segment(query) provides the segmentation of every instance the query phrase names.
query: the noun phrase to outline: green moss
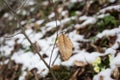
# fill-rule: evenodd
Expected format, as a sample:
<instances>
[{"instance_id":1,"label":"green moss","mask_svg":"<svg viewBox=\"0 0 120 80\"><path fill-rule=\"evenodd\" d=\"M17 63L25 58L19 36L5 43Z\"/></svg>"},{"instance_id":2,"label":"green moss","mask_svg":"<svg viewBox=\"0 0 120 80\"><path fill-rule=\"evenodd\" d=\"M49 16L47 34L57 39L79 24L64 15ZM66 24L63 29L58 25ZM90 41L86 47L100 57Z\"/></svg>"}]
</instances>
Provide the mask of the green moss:
<instances>
[{"instance_id":1,"label":"green moss","mask_svg":"<svg viewBox=\"0 0 120 80\"><path fill-rule=\"evenodd\" d=\"M118 19L114 16L110 15L106 16L104 18L100 19L97 20L96 24L90 25L89 25L87 29L86 29L88 33L86 34L91 33L91 35L89 35L89 38L93 37L97 34L105 30L106 29L112 29L116 27L118 27L119 23ZM106 43L107 42L103 43L106 44ZM84 30L84 32L85 32L85 31ZM104 42L104 41L103 40L103 42Z\"/></svg>"},{"instance_id":2,"label":"green moss","mask_svg":"<svg viewBox=\"0 0 120 80\"><path fill-rule=\"evenodd\" d=\"M97 27L99 32L103 31L105 29L110 29L116 27L117 27L118 23L118 22L115 18L114 16L108 15L110 16L106 16L102 19L99 19L96 25L96 27Z\"/></svg>"},{"instance_id":3,"label":"green moss","mask_svg":"<svg viewBox=\"0 0 120 80\"><path fill-rule=\"evenodd\" d=\"M99 43L101 47L107 47L108 45L108 39L104 37L100 42L101 43Z\"/></svg>"}]
</instances>

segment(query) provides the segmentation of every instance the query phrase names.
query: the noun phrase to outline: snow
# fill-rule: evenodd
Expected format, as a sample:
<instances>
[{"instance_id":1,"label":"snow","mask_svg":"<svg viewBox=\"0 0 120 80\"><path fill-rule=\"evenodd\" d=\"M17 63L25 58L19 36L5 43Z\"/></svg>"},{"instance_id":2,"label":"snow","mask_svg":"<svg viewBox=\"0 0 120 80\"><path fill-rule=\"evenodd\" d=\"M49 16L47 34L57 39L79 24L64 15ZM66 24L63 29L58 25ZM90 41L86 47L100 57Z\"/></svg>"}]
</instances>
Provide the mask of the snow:
<instances>
[{"instance_id":1,"label":"snow","mask_svg":"<svg viewBox=\"0 0 120 80\"><path fill-rule=\"evenodd\" d=\"M105 30L97 35L98 38L102 38L104 36L117 35L117 40L116 40L114 45L109 48L106 49L104 54L102 53L94 52L90 53L85 51L86 50L78 50L79 48L79 44L75 41L88 41L84 39L84 36L80 35L78 35L76 31L71 32L68 36L70 36L69 37L73 43L75 48L74 52L76 52L76 54L72 56L69 60L62 62L60 58L60 55L56 60L54 65L64 65L70 67L68 66L73 66L75 60L84 62L85 63L89 63L91 64L97 57L102 56L109 54L111 54L113 55L113 59L111 63L110 64L111 68L104 70L106 71L101 71L100 73L95 76L93 80L99 80L100 75L102 75L104 78L104 80L109 79L107 80L112 80L109 75L111 74L111 72L115 67L120 66L120 55L117 55L114 59L114 55L116 52L117 47L118 49L118 42L120 42L120 27L109 30ZM38 55L33 53L29 51L30 52L24 52L23 50L17 51L19 52L14 53L11 59L14 60L15 60L16 63L20 63L23 64L23 73L26 68L28 68L30 71L32 68L36 68L38 69L38 73L41 73L41 76L43 76L47 75L48 71L47 67L45 65L39 57ZM44 54L45 54L49 57L45 58L45 60L49 65L50 55L51 55L50 52L51 52L54 41L56 34L56 33L50 37L45 39L40 39L42 36L43 35L42 32L36 33L33 32L33 30L29 29L27 31L26 29L26 34L30 37L33 42L37 41L39 46L41 47L41 52L40 50L41 55ZM17 34L19 35L15 35L11 40L7 41L8 46L1 47L3 48L1 49L6 51L6 55L9 55L11 50L12 50L12 46L10 49L9 45L10 46L14 45L14 40L18 38L18 41L16 42L20 43L25 46L29 46L30 45L29 43L22 34ZM53 62L58 53L58 49L56 48L55 47L52 58L52 62ZM24 73L20 78L19 80L22 80L24 77L26 73ZM83 17L82 19L84 20L88 18ZM5 50L6 48L8 50ZM42 70L45 69L44 71ZM48 27L47 25L46 27ZM120 54L119 52L118 54Z\"/></svg>"},{"instance_id":2,"label":"snow","mask_svg":"<svg viewBox=\"0 0 120 80\"><path fill-rule=\"evenodd\" d=\"M113 59L111 63L110 64L111 68L118 67L120 67L120 53L118 53L118 55L114 58Z\"/></svg>"},{"instance_id":3,"label":"snow","mask_svg":"<svg viewBox=\"0 0 120 80\"><path fill-rule=\"evenodd\" d=\"M42 74L41 75L41 76L45 76L48 72L48 69L47 68L38 55L33 53L29 51L28 52L24 52L24 50L20 50L17 52L15 52L11 58L13 61L14 59L16 63L20 63L23 64L23 73L24 71L27 67L29 71L30 70L34 68L37 68L38 69L38 73ZM54 35L49 38L45 40L46 39L41 39L39 38L43 35L42 34L41 32L37 33L34 33L33 30L29 29L25 31L28 36L31 40L33 42L37 41L39 46L40 46L41 50L40 53L41 55L45 54L49 57L45 58L45 60L49 65L50 56L51 54L50 53L52 49L53 43L53 37L55 40L55 36L57 35ZM14 40L17 39L18 39L17 43L19 43L20 45L20 43L25 47L29 46L30 44L25 38L22 34L17 34L19 35L15 35L11 40L7 41L7 44L12 45L14 44ZM5 52L7 56L8 55L9 55L12 49L14 48L11 47L10 49L9 46L3 46L1 50L7 51ZM56 47L55 50L54 50L51 63L52 63L57 55L58 50ZM58 57L55 62L54 65L60 65L61 61L59 57ZM24 73L20 78L19 80L23 80L24 77L26 73ZM45 69L44 71L42 70ZM5 50L6 49L8 50Z\"/></svg>"},{"instance_id":4,"label":"snow","mask_svg":"<svg viewBox=\"0 0 120 80\"><path fill-rule=\"evenodd\" d=\"M111 30L105 30L101 33L100 33L95 37L102 38L104 36L113 36L120 33L120 26L117 28L115 28Z\"/></svg>"},{"instance_id":5,"label":"snow","mask_svg":"<svg viewBox=\"0 0 120 80\"><path fill-rule=\"evenodd\" d=\"M56 27L57 26L59 26L67 23L70 22L70 21L75 19L75 17L69 17L71 18L67 18L60 20L62 21L56 20L58 21L53 21L49 22L45 25L47 29L46 30L48 31Z\"/></svg>"},{"instance_id":6,"label":"snow","mask_svg":"<svg viewBox=\"0 0 120 80\"><path fill-rule=\"evenodd\" d=\"M116 50L112 48L109 48L105 50L105 54L115 54L116 52Z\"/></svg>"},{"instance_id":7,"label":"snow","mask_svg":"<svg viewBox=\"0 0 120 80\"><path fill-rule=\"evenodd\" d=\"M47 27L51 27L49 28L53 27L51 28L56 27L56 22L58 26L59 24L60 26L60 21L56 20L58 21L52 21L47 23L46 26Z\"/></svg>"},{"instance_id":8,"label":"snow","mask_svg":"<svg viewBox=\"0 0 120 80\"><path fill-rule=\"evenodd\" d=\"M62 62L62 65L69 66L73 66L74 64L74 62L75 60L85 62L83 63L88 63L92 64L94 60L95 61L97 58L98 57L104 55L96 52L91 53L91 54L87 52L84 50L81 51L77 51L79 52L75 55L71 57L69 57L71 58L67 61Z\"/></svg>"},{"instance_id":9,"label":"snow","mask_svg":"<svg viewBox=\"0 0 120 80\"><path fill-rule=\"evenodd\" d=\"M70 21L75 19L75 17L69 17L71 18L66 18L62 20L61 19L61 24L65 24L69 22L70 22Z\"/></svg>"},{"instance_id":10,"label":"snow","mask_svg":"<svg viewBox=\"0 0 120 80\"><path fill-rule=\"evenodd\" d=\"M92 17L83 16L79 18L80 21L84 21L81 25L80 23L78 27L78 25L74 27L77 28L81 28L85 27L90 24L95 24L97 20L96 18Z\"/></svg>"},{"instance_id":11,"label":"snow","mask_svg":"<svg viewBox=\"0 0 120 80\"><path fill-rule=\"evenodd\" d=\"M82 0L70 0L70 2L74 3L84 1Z\"/></svg>"},{"instance_id":12,"label":"snow","mask_svg":"<svg viewBox=\"0 0 120 80\"><path fill-rule=\"evenodd\" d=\"M23 10L22 13L22 15L27 15L27 11L25 10Z\"/></svg>"},{"instance_id":13,"label":"snow","mask_svg":"<svg viewBox=\"0 0 120 80\"><path fill-rule=\"evenodd\" d=\"M103 17L110 15L108 14L103 14L96 16L99 20L100 19L105 18Z\"/></svg>"},{"instance_id":14,"label":"snow","mask_svg":"<svg viewBox=\"0 0 120 80\"><path fill-rule=\"evenodd\" d=\"M18 39L17 43L18 41L18 43L22 43L23 39L25 38L23 34L18 34L14 36L13 39Z\"/></svg>"},{"instance_id":15,"label":"snow","mask_svg":"<svg viewBox=\"0 0 120 80\"><path fill-rule=\"evenodd\" d=\"M34 0L30 0L27 4L27 5L31 5L31 6L35 4Z\"/></svg>"},{"instance_id":16,"label":"snow","mask_svg":"<svg viewBox=\"0 0 120 80\"><path fill-rule=\"evenodd\" d=\"M108 0L112 3L113 3L117 0Z\"/></svg>"},{"instance_id":17,"label":"snow","mask_svg":"<svg viewBox=\"0 0 120 80\"><path fill-rule=\"evenodd\" d=\"M27 72L23 71L21 77L20 75L19 80L24 80L25 76L26 76Z\"/></svg>"},{"instance_id":18,"label":"snow","mask_svg":"<svg viewBox=\"0 0 120 80\"><path fill-rule=\"evenodd\" d=\"M55 17L55 13L53 12L47 17L50 19L54 17Z\"/></svg>"},{"instance_id":19,"label":"snow","mask_svg":"<svg viewBox=\"0 0 120 80\"><path fill-rule=\"evenodd\" d=\"M113 70L117 67L120 67L120 53L117 53L117 55L115 58L116 50L119 46L118 43L119 41L120 43L120 31L119 33L120 29L119 27L111 30L104 30L102 33L98 34L98 37L101 38L104 36L117 35L117 40L116 40L114 45L112 47L105 50L105 54L111 54L112 55L112 59L110 63L110 68L107 69L102 71L95 76L94 76L93 80L100 80L100 76L103 76L103 79L106 80L114 80L111 78L111 74Z\"/></svg>"},{"instance_id":20,"label":"snow","mask_svg":"<svg viewBox=\"0 0 120 80\"><path fill-rule=\"evenodd\" d=\"M11 59L16 61L17 63L22 63L24 67L26 67L32 65L32 63L33 61L32 61L33 54L29 52L28 53L23 53L23 51L20 51L17 53L14 54ZM21 54L22 52L23 54ZM26 60L26 59L28 59ZM31 61L32 61L32 62Z\"/></svg>"},{"instance_id":21,"label":"snow","mask_svg":"<svg viewBox=\"0 0 120 80\"><path fill-rule=\"evenodd\" d=\"M105 50L105 54L110 54L114 55L116 53L116 49L119 47L119 43L117 42L120 42L120 33L117 37L117 39L113 45L109 48Z\"/></svg>"},{"instance_id":22,"label":"snow","mask_svg":"<svg viewBox=\"0 0 120 80\"><path fill-rule=\"evenodd\" d=\"M23 68L26 69L27 67L29 71L30 70L34 68L37 68L38 69L38 73L42 72L41 74L42 76L46 76L44 75L48 73L48 70L44 63L43 63L41 59L40 61L40 57L36 54L30 53L32 52L27 52L25 53L21 51L19 51L19 52L14 54L11 59L17 61L15 62L23 64ZM44 69L45 69L43 72L41 71ZM22 53L22 54L21 55L21 53ZM46 59L45 58L45 60L46 60Z\"/></svg>"},{"instance_id":23,"label":"snow","mask_svg":"<svg viewBox=\"0 0 120 80\"><path fill-rule=\"evenodd\" d=\"M104 13L109 10L115 10L119 12L120 10L120 5L115 5L113 6L109 6L99 11L101 12L98 13Z\"/></svg>"},{"instance_id":24,"label":"snow","mask_svg":"<svg viewBox=\"0 0 120 80\"><path fill-rule=\"evenodd\" d=\"M9 13L5 13L3 16L6 18L9 17Z\"/></svg>"},{"instance_id":25,"label":"snow","mask_svg":"<svg viewBox=\"0 0 120 80\"><path fill-rule=\"evenodd\" d=\"M100 80L100 76L104 77L103 78L103 80L114 80L110 77L111 75L112 70L110 69L105 69L107 70L102 71L98 74L95 76L94 76L93 80Z\"/></svg>"},{"instance_id":26,"label":"snow","mask_svg":"<svg viewBox=\"0 0 120 80\"><path fill-rule=\"evenodd\" d=\"M26 22L27 21L21 21L21 25L24 25Z\"/></svg>"},{"instance_id":27,"label":"snow","mask_svg":"<svg viewBox=\"0 0 120 80\"><path fill-rule=\"evenodd\" d=\"M0 49L2 53L0 53L5 55L3 56L9 56L10 55L12 50L13 50L13 47L6 46L2 47L4 46L1 46L1 49Z\"/></svg>"},{"instance_id":28,"label":"snow","mask_svg":"<svg viewBox=\"0 0 120 80\"><path fill-rule=\"evenodd\" d=\"M40 20L36 21L36 24L40 25L45 21L43 20Z\"/></svg>"},{"instance_id":29,"label":"snow","mask_svg":"<svg viewBox=\"0 0 120 80\"><path fill-rule=\"evenodd\" d=\"M85 42L85 40L83 35L78 35L76 31L74 31L69 34L69 38L74 42L79 41L77 40L82 41L84 40ZM75 37L75 35L76 35L76 36Z\"/></svg>"},{"instance_id":30,"label":"snow","mask_svg":"<svg viewBox=\"0 0 120 80\"><path fill-rule=\"evenodd\" d=\"M68 12L67 10L63 11L62 11L61 15L64 16L65 16L69 13Z\"/></svg>"}]
</instances>

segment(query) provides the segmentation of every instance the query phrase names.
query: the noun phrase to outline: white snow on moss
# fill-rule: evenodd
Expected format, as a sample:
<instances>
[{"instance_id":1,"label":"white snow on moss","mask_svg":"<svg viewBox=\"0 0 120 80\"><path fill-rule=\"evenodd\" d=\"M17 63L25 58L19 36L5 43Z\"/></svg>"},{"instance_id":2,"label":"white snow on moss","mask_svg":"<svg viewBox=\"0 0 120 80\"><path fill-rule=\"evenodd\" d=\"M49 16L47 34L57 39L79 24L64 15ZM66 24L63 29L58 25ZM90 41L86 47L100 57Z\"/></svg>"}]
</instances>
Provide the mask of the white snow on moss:
<instances>
[{"instance_id":1,"label":"white snow on moss","mask_svg":"<svg viewBox=\"0 0 120 80\"><path fill-rule=\"evenodd\" d=\"M78 19L81 21L83 21L83 23L79 24L79 27L78 25L74 27L77 28L82 28L88 26L86 25L95 24L97 20L97 19L93 17L91 17L83 16Z\"/></svg>"},{"instance_id":2,"label":"white snow on moss","mask_svg":"<svg viewBox=\"0 0 120 80\"><path fill-rule=\"evenodd\" d=\"M120 33L120 26L117 28L116 28L109 30L105 30L101 33L100 33L95 37L102 38L104 36L113 36Z\"/></svg>"}]
</instances>

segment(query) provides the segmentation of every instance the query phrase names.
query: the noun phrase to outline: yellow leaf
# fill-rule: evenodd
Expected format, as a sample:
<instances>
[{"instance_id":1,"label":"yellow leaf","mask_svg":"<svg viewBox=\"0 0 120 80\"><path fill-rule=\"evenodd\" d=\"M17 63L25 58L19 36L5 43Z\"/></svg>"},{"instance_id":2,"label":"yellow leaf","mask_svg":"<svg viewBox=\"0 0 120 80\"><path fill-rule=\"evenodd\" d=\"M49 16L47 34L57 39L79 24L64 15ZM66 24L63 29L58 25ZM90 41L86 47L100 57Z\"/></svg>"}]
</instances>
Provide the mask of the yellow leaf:
<instances>
[{"instance_id":1,"label":"yellow leaf","mask_svg":"<svg viewBox=\"0 0 120 80\"><path fill-rule=\"evenodd\" d=\"M72 53L72 51L73 45L71 41L65 34L60 34L62 35L58 36L57 45L59 49L61 57L63 60L67 60L71 57Z\"/></svg>"},{"instance_id":2,"label":"yellow leaf","mask_svg":"<svg viewBox=\"0 0 120 80\"><path fill-rule=\"evenodd\" d=\"M40 27L40 25L36 23L35 22L34 27L35 31L37 31Z\"/></svg>"}]
</instances>

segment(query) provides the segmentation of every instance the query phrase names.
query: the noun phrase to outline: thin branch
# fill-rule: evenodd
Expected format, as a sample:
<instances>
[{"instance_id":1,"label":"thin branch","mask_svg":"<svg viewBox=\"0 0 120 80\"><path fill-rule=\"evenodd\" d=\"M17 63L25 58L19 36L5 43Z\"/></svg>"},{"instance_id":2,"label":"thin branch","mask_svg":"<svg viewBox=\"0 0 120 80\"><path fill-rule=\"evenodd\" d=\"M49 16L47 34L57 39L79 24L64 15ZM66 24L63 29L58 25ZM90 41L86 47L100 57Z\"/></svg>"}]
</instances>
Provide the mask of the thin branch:
<instances>
[{"instance_id":1,"label":"thin branch","mask_svg":"<svg viewBox=\"0 0 120 80\"><path fill-rule=\"evenodd\" d=\"M28 1L29 3L29 0L25 0L20 6L17 10L21 9L25 6Z\"/></svg>"},{"instance_id":2,"label":"thin branch","mask_svg":"<svg viewBox=\"0 0 120 80\"><path fill-rule=\"evenodd\" d=\"M54 44L53 43L53 48L52 48L50 57L49 66L51 65L53 53L55 48L56 43L59 33L58 35L58 30L59 30L58 28L57 33ZM55 17L56 27L58 27L57 22L57 15L55 9L56 6L54 4L53 8L55 13ZM49 1L50 1L51 0L49 0ZM53 1L52 2L53 4Z\"/></svg>"},{"instance_id":3,"label":"thin branch","mask_svg":"<svg viewBox=\"0 0 120 80\"><path fill-rule=\"evenodd\" d=\"M7 2L8 1L4 0L3 1L7 6L14 15L16 15L16 13L10 6Z\"/></svg>"},{"instance_id":4,"label":"thin branch","mask_svg":"<svg viewBox=\"0 0 120 80\"><path fill-rule=\"evenodd\" d=\"M59 55L58 53L57 55L53 61L52 64L53 66L54 64L57 59Z\"/></svg>"},{"instance_id":5,"label":"thin branch","mask_svg":"<svg viewBox=\"0 0 120 80\"><path fill-rule=\"evenodd\" d=\"M6 1L7 0L3 0L4 2L8 7L14 15L15 16L19 27L21 28L22 32L22 33L29 42L34 50L36 50L37 54L38 54L38 55L44 63L49 70L54 80L58 80L57 79L54 74L50 67L47 63L39 52L38 49L37 51L36 48L34 45L25 32L25 30L20 23L20 21L17 14L16 13L9 5Z\"/></svg>"},{"instance_id":6,"label":"thin branch","mask_svg":"<svg viewBox=\"0 0 120 80\"><path fill-rule=\"evenodd\" d=\"M58 57L59 54L57 54L57 55L53 61L54 62L51 61L52 59L53 52L55 48L56 43L59 33L59 31L58 30L60 30L60 27L58 28L57 33L53 47L51 53L50 57L49 66L52 64L53 66L55 62ZM55 15L56 27L58 27L57 24L57 15L55 10L54 13L55 11ZM51 4L54 3L52 0ZM57 6L54 6L54 10L55 8ZM50 0L49 1L50 3ZM59 2L59 1L58 0L58 2ZM63 3L64 5L64 2ZM56 5L57 5L57 4L56 3ZM60 22L61 24L61 21ZM51 62L52 62L52 63L51 64Z\"/></svg>"},{"instance_id":7,"label":"thin branch","mask_svg":"<svg viewBox=\"0 0 120 80\"><path fill-rule=\"evenodd\" d=\"M21 31L20 31L16 33L11 35L5 36L4 37L5 39L9 39L21 33Z\"/></svg>"}]
</instances>

